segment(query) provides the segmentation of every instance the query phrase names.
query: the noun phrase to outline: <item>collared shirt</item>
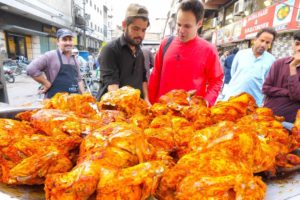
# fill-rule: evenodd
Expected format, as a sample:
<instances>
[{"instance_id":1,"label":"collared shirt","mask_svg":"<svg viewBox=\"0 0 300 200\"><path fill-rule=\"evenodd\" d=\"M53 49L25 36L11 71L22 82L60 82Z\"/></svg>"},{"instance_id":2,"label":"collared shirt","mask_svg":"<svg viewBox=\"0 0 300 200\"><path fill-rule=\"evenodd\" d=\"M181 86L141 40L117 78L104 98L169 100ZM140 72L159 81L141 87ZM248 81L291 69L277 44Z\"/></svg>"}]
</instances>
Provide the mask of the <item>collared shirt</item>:
<instances>
[{"instance_id":1,"label":"collared shirt","mask_svg":"<svg viewBox=\"0 0 300 200\"><path fill-rule=\"evenodd\" d=\"M297 74L290 76L290 69L289 65L293 59L292 57L286 57L276 61L272 66L269 73L263 86L263 92L266 96L264 106L272 109L275 115L284 116L286 121L293 123L295 120L298 109L300 109L300 66L297 67Z\"/></svg>"},{"instance_id":2,"label":"collared shirt","mask_svg":"<svg viewBox=\"0 0 300 200\"><path fill-rule=\"evenodd\" d=\"M33 60L27 67L27 73L29 76L34 77L39 76L44 72L48 80L49 80L52 84L55 79L60 69L60 62L57 54L57 50L53 50L47 52L39 57ZM74 56L68 57L59 49L59 51L61 55L63 64L67 64L76 65L78 68L78 82L82 80L80 73L79 65L77 64L79 63L76 59L76 64L75 61Z\"/></svg>"},{"instance_id":3,"label":"collared shirt","mask_svg":"<svg viewBox=\"0 0 300 200\"><path fill-rule=\"evenodd\" d=\"M214 105L222 85L223 72L216 49L212 44L197 36L195 38L187 42L183 43L175 36L164 56L163 55L163 49L168 39L167 37L162 43L156 55L154 68L150 76L149 83L149 98L152 104L153 103L158 101L159 97L174 89L182 89L187 91L192 90L196 90L196 94L207 100L210 106Z\"/></svg>"},{"instance_id":4,"label":"collared shirt","mask_svg":"<svg viewBox=\"0 0 300 200\"><path fill-rule=\"evenodd\" d=\"M228 100L232 96L238 95L243 92L247 92L254 97L258 106L262 106L263 98L262 90L262 86L272 64L275 60L275 57L269 53L265 51L260 57L256 58L251 48L245 49L238 52L235 57L232 64L231 71L231 79L229 83L228 88L224 93L225 97L224 100Z\"/></svg>"},{"instance_id":5,"label":"collared shirt","mask_svg":"<svg viewBox=\"0 0 300 200\"><path fill-rule=\"evenodd\" d=\"M104 85L109 85L116 84L120 87L127 86L127 85L140 90L143 95L143 82L147 82L145 65L144 62L144 57L141 49L138 45L135 54L132 51L126 41L123 34L122 36L115 40L107 44L102 50L100 55L100 59L101 67L100 72L101 78L100 78Z\"/></svg>"}]
</instances>

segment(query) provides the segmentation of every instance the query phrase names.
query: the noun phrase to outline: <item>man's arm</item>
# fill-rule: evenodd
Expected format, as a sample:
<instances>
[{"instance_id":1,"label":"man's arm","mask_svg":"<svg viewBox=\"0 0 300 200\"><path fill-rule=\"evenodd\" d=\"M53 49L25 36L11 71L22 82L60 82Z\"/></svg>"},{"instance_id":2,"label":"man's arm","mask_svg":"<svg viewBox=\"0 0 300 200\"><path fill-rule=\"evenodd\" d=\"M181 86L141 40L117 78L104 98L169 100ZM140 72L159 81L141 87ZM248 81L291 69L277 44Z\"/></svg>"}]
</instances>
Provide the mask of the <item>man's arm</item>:
<instances>
[{"instance_id":1,"label":"man's arm","mask_svg":"<svg viewBox=\"0 0 300 200\"><path fill-rule=\"evenodd\" d=\"M167 41L167 39L165 39L161 44L157 52L155 57L155 61L152 73L150 75L148 85L149 96L149 100L153 105L158 99L158 95L159 87L160 83L161 71L163 64L163 58L162 54L163 52L163 48L165 45Z\"/></svg>"},{"instance_id":2,"label":"man's arm","mask_svg":"<svg viewBox=\"0 0 300 200\"><path fill-rule=\"evenodd\" d=\"M46 78L43 74L35 77L32 77L34 80L42 85L41 90L40 88L39 93L45 93L49 90L52 85Z\"/></svg>"},{"instance_id":3,"label":"man's arm","mask_svg":"<svg viewBox=\"0 0 300 200\"><path fill-rule=\"evenodd\" d=\"M82 80L78 82L79 90L79 91L82 95L85 91L84 84Z\"/></svg>"},{"instance_id":4,"label":"man's arm","mask_svg":"<svg viewBox=\"0 0 300 200\"><path fill-rule=\"evenodd\" d=\"M300 78L297 73L297 66L299 66L300 64L300 53L296 53L293 60L290 64L290 75L288 78L288 87L289 95L291 100L300 101Z\"/></svg>"},{"instance_id":5,"label":"man's arm","mask_svg":"<svg viewBox=\"0 0 300 200\"><path fill-rule=\"evenodd\" d=\"M113 91L118 89L119 87L119 73L118 60L121 59L117 57L117 55L111 47L107 46L104 46L102 50L100 56L101 67L100 69L101 73L101 77L103 77L103 81L104 85L108 85L108 91Z\"/></svg>"},{"instance_id":6,"label":"man's arm","mask_svg":"<svg viewBox=\"0 0 300 200\"><path fill-rule=\"evenodd\" d=\"M34 80L42 85L42 86L39 92L42 93L44 93L48 91L52 84L51 83L43 74L46 69L48 66L47 59L47 55L45 54L35 59L26 67L27 75L31 76Z\"/></svg>"},{"instance_id":7,"label":"man's arm","mask_svg":"<svg viewBox=\"0 0 300 200\"><path fill-rule=\"evenodd\" d=\"M238 66L239 54L240 56L239 51L234 58L231 66L231 74L230 72L231 76L232 78L233 76L237 70Z\"/></svg>"},{"instance_id":8,"label":"man's arm","mask_svg":"<svg viewBox=\"0 0 300 200\"><path fill-rule=\"evenodd\" d=\"M262 91L264 92L262 93L270 97L279 97L288 96L288 89L284 88L275 87L275 82L279 75L278 73L278 69L281 67L278 62L275 62L271 67L271 68L263 85Z\"/></svg>"},{"instance_id":9,"label":"man's arm","mask_svg":"<svg viewBox=\"0 0 300 200\"><path fill-rule=\"evenodd\" d=\"M209 65L207 65L208 71L207 77L208 83L207 92L204 98L208 102L208 106L213 106L218 96L222 86L223 82L223 77L224 75L221 64L216 53L216 49L215 52L214 50L209 58Z\"/></svg>"},{"instance_id":10,"label":"man's arm","mask_svg":"<svg viewBox=\"0 0 300 200\"><path fill-rule=\"evenodd\" d=\"M151 105L150 100L149 102L148 88L148 83L147 82L143 82L143 90L144 100L149 104L147 105Z\"/></svg>"}]
</instances>

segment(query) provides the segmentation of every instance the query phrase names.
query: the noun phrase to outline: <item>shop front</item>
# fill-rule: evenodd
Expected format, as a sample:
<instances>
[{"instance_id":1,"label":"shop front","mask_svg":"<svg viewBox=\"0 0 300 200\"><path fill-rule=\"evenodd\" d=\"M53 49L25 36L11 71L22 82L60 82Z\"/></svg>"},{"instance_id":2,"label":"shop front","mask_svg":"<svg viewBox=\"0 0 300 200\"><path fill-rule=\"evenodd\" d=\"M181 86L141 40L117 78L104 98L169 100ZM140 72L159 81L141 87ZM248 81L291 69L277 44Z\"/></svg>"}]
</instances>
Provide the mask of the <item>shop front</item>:
<instances>
[{"instance_id":1,"label":"shop front","mask_svg":"<svg viewBox=\"0 0 300 200\"><path fill-rule=\"evenodd\" d=\"M267 27L272 27L278 32L278 36L274 43L272 47L272 54L277 58L289 55L292 36L294 31L299 30L300 26L300 0L287 0L280 3L275 4L264 9L258 11L240 20L221 28L216 31L216 37L215 44L219 47L229 46L227 44L235 44L240 47L247 48L251 46L252 41L260 30Z\"/></svg>"}]
</instances>

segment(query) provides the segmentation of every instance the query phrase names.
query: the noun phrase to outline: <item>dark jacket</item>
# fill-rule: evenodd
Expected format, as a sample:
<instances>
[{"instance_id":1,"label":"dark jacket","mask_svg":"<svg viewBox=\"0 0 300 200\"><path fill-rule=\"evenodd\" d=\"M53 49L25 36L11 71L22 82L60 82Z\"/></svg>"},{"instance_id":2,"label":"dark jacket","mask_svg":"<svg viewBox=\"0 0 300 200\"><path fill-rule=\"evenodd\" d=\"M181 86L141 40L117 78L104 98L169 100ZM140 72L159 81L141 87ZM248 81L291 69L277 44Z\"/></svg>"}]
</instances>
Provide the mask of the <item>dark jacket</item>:
<instances>
[{"instance_id":1,"label":"dark jacket","mask_svg":"<svg viewBox=\"0 0 300 200\"><path fill-rule=\"evenodd\" d=\"M224 65L224 75L225 77L224 84L228 84L230 82L231 78L231 69L232 63L236 54L230 54L226 59Z\"/></svg>"}]
</instances>

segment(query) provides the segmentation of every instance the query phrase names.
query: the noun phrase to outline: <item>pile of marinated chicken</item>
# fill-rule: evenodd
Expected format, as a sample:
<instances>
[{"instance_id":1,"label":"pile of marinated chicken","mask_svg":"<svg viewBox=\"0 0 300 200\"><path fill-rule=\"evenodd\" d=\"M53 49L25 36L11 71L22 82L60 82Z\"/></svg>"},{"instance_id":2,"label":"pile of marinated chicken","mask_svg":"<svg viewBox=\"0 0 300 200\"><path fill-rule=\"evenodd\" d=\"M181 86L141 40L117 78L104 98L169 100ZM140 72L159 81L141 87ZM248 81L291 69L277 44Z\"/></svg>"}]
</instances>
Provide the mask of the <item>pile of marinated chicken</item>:
<instances>
[{"instance_id":1,"label":"pile of marinated chicken","mask_svg":"<svg viewBox=\"0 0 300 200\"><path fill-rule=\"evenodd\" d=\"M300 147L300 111L298 113L294 128L290 133L281 124L282 118L275 116L269 108L257 108L253 97L245 93L232 98L226 102L218 102L215 106L208 108L205 101L193 93L180 90L174 90L161 97L159 102L149 107L147 103L140 98L140 91L129 87L123 87L118 90L105 94L99 103L90 94L57 94L45 103L44 108L20 113L15 117L19 120L0 119L0 182L15 185L26 185L45 184L46 199L53 200L79 200L93 197L99 200L117 200L121 199L138 200L153 197L164 200L211 199L246 199L257 200L264 199L266 185L257 174L263 172L275 175L278 168L290 168L300 165L300 158L292 152Z\"/></svg>"}]
</instances>

